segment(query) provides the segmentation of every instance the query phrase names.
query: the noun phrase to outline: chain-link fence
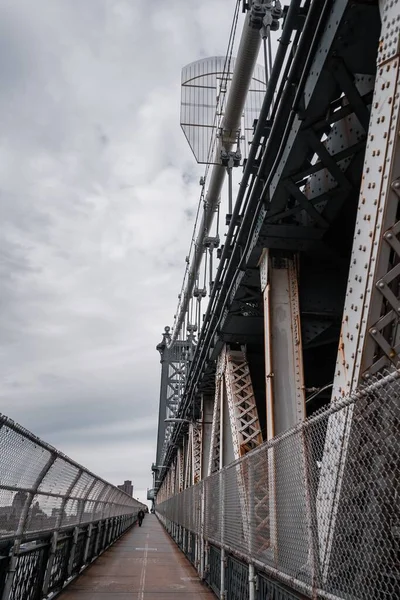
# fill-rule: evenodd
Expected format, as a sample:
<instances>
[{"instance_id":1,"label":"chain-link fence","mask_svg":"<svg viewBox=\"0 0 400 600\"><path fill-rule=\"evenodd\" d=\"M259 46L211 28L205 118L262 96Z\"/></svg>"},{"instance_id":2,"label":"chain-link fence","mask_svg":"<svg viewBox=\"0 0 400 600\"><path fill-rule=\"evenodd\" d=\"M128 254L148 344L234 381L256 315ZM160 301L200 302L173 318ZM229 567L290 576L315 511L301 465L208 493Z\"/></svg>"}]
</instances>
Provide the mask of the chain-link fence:
<instances>
[{"instance_id":1,"label":"chain-link fence","mask_svg":"<svg viewBox=\"0 0 400 600\"><path fill-rule=\"evenodd\" d=\"M84 565L88 564L135 522L138 511L145 506L114 486L96 476L6 417L0 414L0 600L37 600L61 589L65 582L78 574Z\"/></svg>"},{"instance_id":2,"label":"chain-link fence","mask_svg":"<svg viewBox=\"0 0 400 600\"><path fill-rule=\"evenodd\" d=\"M338 401L310 417L305 422L263 445L217 473L157 506L157 514L172 533L183 528L196 534L197 566L204 577L209 570L210 546L222 549L223 571L227 570L225 552L243 561L247 565L308 597L355 600L400 598L400 372L393 372L376 379L352 396ZM231 570L244 586L242 568ZM229 579L221 587L229 589Z\"/></svg>"}]
</instances>

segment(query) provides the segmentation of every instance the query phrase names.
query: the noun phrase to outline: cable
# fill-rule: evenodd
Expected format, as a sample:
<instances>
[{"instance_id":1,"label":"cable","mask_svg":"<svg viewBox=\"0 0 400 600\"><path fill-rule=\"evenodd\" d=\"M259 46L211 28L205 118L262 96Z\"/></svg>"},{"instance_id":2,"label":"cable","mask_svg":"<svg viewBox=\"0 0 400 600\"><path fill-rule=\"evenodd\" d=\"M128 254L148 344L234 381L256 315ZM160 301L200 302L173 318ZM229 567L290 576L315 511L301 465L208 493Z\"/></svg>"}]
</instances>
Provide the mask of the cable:
<instances>
[{"instance_id":1,"label":"cable","mask_svg":"<svg viewBox=\"0 0 400 600\"><path fill-rule=\"evenodd\" d=\"M333 382L331 383L326 385L321 388L306 399L306 403L310 402L312 400L321 393L326 390L333 387Z\"/></svg>"}]
</instances>

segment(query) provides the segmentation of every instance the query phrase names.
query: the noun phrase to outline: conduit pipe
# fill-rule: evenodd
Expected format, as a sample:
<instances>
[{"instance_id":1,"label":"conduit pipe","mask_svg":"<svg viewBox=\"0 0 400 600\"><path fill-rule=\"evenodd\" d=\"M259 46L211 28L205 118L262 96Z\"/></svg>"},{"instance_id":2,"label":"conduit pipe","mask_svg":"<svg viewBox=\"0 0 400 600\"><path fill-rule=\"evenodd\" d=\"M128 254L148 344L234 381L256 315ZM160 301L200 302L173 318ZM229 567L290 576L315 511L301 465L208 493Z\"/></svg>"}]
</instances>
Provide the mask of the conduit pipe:
<instances>
[{"instance_id":1,"label":"conduit pipe","mask_svg":"<svg viewBox=\"0 0 400 600\"><path fill-rule=\"evenodd\" d=\"M224 116L221 125L221 136L218 141L214 157L214 164L206 197L204 211L195 245L194 255L190 266L186 285L172 335L170 345L172 345L179 335L194 288L197 276L202 260L204 239L209 234L213 221L214 215L219 204L221 192L225 177L226 168L220 164L221 150L224 149L227 153L231 151L237 139L242 114L258 56L261 42L260 30L262 26L265 9L262 5L268 5L269 10L273 10L270 0L262 0L253 4L251 8L247 13L242 33Z\"/></svg>"}]
</instances>

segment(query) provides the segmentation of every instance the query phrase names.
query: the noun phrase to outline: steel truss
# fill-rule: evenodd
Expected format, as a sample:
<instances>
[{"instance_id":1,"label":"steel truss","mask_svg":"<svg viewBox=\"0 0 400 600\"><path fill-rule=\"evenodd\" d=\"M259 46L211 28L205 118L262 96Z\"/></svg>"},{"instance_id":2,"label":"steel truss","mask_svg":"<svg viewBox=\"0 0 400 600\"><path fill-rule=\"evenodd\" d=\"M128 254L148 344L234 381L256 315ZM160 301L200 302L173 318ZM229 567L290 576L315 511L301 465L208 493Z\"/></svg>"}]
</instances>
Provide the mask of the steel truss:
<instances>
[{"instance_id":1,"label":"steel truss","mask_svg":"<svg viewBox=\"0 0 400 600\"><path fill-rule=\"evenodd\" d=\"M195 484L199 482L201 478L202 466L202 429L200 424L196 423L190 423L189 435L191 439L192 459L192 466L191 470L192 474L192 478L191 485Z\"/></svg>"},{"instance_id":2,"label":"steel truss","mask_svg":"<svg viewBox=\"0 0 400 600\"><path fill-rule=\"evenodd\" d=\"M248 364L244 349L240 351L227 350L226 355L225 382L234 449L235 460L262 443L262 436L254 393Z\"/></svg>"}]
</instances>

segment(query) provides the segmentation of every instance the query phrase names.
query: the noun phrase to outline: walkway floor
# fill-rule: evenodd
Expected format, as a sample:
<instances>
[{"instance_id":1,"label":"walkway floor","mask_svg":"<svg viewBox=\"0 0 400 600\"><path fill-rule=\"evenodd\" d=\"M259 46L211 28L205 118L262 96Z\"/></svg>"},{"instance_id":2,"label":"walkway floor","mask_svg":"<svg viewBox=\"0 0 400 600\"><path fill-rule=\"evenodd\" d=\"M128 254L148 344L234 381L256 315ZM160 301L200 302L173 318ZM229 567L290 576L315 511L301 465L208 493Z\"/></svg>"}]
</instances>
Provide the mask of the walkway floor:
<instances>
[{"instance_id":1,"label":"walkway floor","mask_svg":"<svg viewBox=\"0 0 400 600\"><path fill-rule=\"evenodd\" d=\"M170 538L154 515L147 514L141 528L136 525L99 558L74 582L60 595L61 600L174 600L216 599L214 595L200 580L194 568Z\"/></svg>"}]
</instances>

